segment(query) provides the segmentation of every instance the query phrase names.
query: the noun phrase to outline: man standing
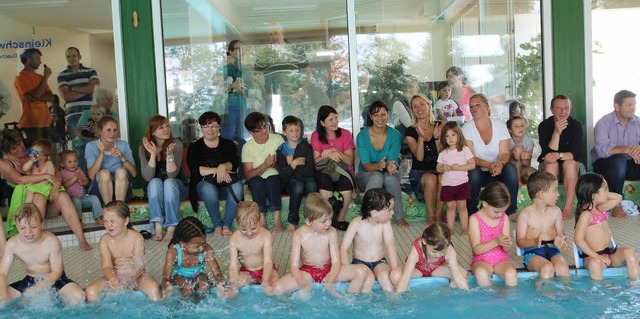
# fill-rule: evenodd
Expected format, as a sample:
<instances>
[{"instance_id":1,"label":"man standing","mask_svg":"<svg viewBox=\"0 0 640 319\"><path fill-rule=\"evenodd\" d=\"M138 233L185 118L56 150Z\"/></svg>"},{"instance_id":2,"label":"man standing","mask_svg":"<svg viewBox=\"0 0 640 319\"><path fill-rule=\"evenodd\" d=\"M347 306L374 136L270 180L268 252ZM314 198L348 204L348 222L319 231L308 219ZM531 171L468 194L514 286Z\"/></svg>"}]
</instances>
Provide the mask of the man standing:
<instances>
[{"instance_id":1,"label":"man standing","mask_svg":"<svg viewBox=\"0 0 640 319\"><path fill-rule=\"evenodd\" d=\"M564 220L572 218L573 204L575 197L575 188L579 174L580 161L582 156L583 138L583 132L581 122L571 117L572 104L570 99L563 95L557 95L551 101L551 105L550 110L553 115L540 123L538 127L539 140L541 147L541 155L537 158L540 164L539 170L549 172L558 177L559 180L563 182L565 193L565 204L562 211Z\"/></svg>"},{"instance_id":2,"label":"man standing","mask_svg":"<svg viewBox=\"0 0 640 319\"><path fill-rule=\"evenodd\" d=\"M45 65L43 75L35 73L41 63L42 52L39 49L31 48L24 51L20 56L21 62L24 66L23 70L18 74L14 82L14 85L20 99L22 107L22 113L19 122L19 127L27 136L26 140L29 146L35 141L42 138L49 138L48 130L51 125L51 118L47 102L53 101L54 98L51 90L47 84L48 79L52 73L51 69Z\"/></svg>"},{"instance_id":3,"label":"man standing","mask_svg":"<svg viewBox=\"0 0 640 319\"><path fill-rule=\"evenodd\" d=\"M94 69L84 66L80 63L81 57L78 47L70 47L65 51L65 55L68 67L58 75L57 79L59 91L66 103L65 103L67 122L71 139L75 138L76 125L81 116L83 111L90 109L93 102L93 93L96 86L99 86L100 82L97 73Z\"/></svg>"},{"instance_id":4,"label":"man standing","mask_svg":"<svg viewBox=\"0 0 640 319\"><path fill-rule=\"evenodd\" d=\"M603 175L608 185L609 190L622 195L623 186L625 179L632 180L640 180L640 117L635 115L636 105L636 94L627 90L623 90L616 93L614 97L614 111L601 118L596 124L594 130L595 141L591 154L594 171ZM619 203L613 210L613 217L623 218L627 217Z\"/></svg>"}]
</instances>

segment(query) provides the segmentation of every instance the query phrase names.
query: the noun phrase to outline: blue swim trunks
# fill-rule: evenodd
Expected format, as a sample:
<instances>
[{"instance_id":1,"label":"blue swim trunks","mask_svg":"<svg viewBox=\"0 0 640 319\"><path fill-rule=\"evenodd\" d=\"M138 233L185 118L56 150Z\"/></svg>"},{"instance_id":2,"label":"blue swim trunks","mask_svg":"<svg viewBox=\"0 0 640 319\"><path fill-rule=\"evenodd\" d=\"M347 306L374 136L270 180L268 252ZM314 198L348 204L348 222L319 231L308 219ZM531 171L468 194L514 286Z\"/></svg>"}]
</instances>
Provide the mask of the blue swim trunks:
<instances>
[{"instance_id":1,"label":"blue swim trunks","mask_svg":"<svg viewBox=\"0 0 640 319\"><path fill-rule=\"evenodd\" d=\"M353 264L362 264L366 266L371 270L373 271L376 266L382 263L385 263L386 265L387 261L386 258L383 257L383 258L377 261L373 262L368 262L360 260L356 258L353 258L352 263Z\"/></svg>"},{"instance_id":2,"label":"blue swim trunks","mask_svg":"<svg viewBox=\"0 0 640 319\"><path fill-rule=\"evenodd\" d=\"M28 275L26 277L19 281L10 284L11 287L17 290L22 293L29 288L36 285L36 279ZM56 291L58 291L68 284L74 282L67 278L65 273L63 272L60 277L52 286Z\"/></svg>"},{"instance_id":3,"label":"blue swim trunks","mask_svg":"<svg viewBox=\"0 0 640 319\"><path fill-rule=\"evenodd\" d=\"M527 265L530 259L534 256L539 256L544 258L550 261L552 257L560 253L560 251L553 245L553 241L542 241L542 247L536 247L525 249L523 259L523 263L526 271L527 269Z\"/></svg>"}]
</instances>

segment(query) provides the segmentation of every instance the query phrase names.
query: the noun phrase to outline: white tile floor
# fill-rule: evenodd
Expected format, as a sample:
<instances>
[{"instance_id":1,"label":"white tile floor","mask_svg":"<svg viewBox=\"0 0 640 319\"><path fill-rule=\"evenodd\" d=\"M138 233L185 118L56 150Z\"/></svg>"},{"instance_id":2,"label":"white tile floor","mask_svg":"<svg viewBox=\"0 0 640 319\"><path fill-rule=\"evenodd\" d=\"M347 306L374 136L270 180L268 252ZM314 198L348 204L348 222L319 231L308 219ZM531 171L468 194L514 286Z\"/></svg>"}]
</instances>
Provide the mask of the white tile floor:
<instances>
[{"instance_id":1,"label":"white tile floor","mask_svg":"<svg viewBox=\"0 0 640 319\"><path fill-rule=\"evenodd\" d=\"M76 247L63 248L65 268L68 277L74 280L84 287L102 275L101 271L100 258L97 245L93 243L94 249L88 252L79 251L76 243ZM637 232L640 228L640 217L631 217L625 220L612 218L610 222L611 228L618 245L640 248L640 237ZM146 270L157 280L161 279L162 269L164 264L167 245L163 243L146 240ZM284 275L289 269L290 236L285 233L273 233L273 258L279 270L279 275ZM413 240L421 235L425 225L421 222L410 223L410 228L404 229L394 226L398 252L400 260L404 261ZM228 255L228 237L214 237L210 235L206 239L216 252L218 261L225 273L229 264ZM453 239L454 245L458 253L461 264L468 269L472 256L468 239L459 235L459 224ZM9 282L21 279L25 274L21 263L15 262L9 274ZM564 221L564 227L570 246L573 239L574 221ZM522 267L522 258L517 256L513 248L510 254L517 267ZM569 263L573 265L573 248L568 248L563 254ZM96 231L95 238L99 238L102 233ZM512 223L512 230L516 225Z\"/></svg>"}]
</instances>

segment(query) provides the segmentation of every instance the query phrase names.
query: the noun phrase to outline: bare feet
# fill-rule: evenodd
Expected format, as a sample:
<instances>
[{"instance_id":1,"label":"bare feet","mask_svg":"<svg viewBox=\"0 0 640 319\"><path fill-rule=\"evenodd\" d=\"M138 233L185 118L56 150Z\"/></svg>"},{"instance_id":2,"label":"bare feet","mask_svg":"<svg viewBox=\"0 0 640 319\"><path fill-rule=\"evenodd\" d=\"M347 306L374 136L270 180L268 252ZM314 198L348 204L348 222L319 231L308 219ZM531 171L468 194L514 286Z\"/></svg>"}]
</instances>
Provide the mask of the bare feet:
<instances>
[{"instance_id":1,"label":"bare feet","mask_svg":"<svg viewBox=\"0 0 640 319\"><path fill-rule=\"evenodd\" d=\"M398 226L400 226L402 228L408 228L409 226L409 225L404 218L398 218L396 222Z\"/></svg>"},{"instance_id":2,"label":"bare feet","mask_svg":"<svg viewBox=\"0 0 640 319\"><path fill-rule=\"evenodd\" d=\"M87 241L86 243L86 239L85 241L80 243L80 250L84 251L88 251L92 250L92 248L88 243Z\"/></svg>"},{"instance_id":3,"label":"bare feet","mask_svg":"<svg viewBox=\"0 0 640 319\"><path fill-rule=\"evenodd\" d=\"M274 221L273 231L277 233L283 232L284 229L283 228L282 221L273 219L275 220Z\"/></svg>"},{"instance_id":4,"label":"bare feet","mask_svg":"<svg viewBox=\"0 0 640 319\"><path fill-rule=\"evenodd\" d=\"M617 218L624 219L628 218L628 216L624 211L620 205L617 205L613 210L612 215Z\"/></svg>"},{"instance_id":5,"label":"bare feet","mask_svg":"<svg viewBox=\"0 0 640 319\"><path fill-rule=\"evenodd\" d=\"M96 224L103 225L104 225L104 221L102 216L99 216L99 217L95 219Z\"/></svg>"},{"instance_id":6,"label":"bare feet","mask_svg":"<svg viewBox=\"0 0 640 319\"><path fill-rule=\"evenodd\" d=\"M213 233L213 236L219 237L222 236L223 231L222 227L216 227Z\"/></svg>"},{"instance_id":7,"label":"bare feet","mask_svg":"<svg viewBox=\"0 0 640 319\"><path fill-rule=\"evenodd\" d=\"M427 222L426 225L429 226L435 223L435 216L432 214L428 214L427 218Z\"/></svg>"},{"instance_id":8,"label":"bare feet","mask_svg":"<svg viewBox=\"0 0 640 319\"><path fill-rule=\"evenodd\" d=\"M563 220L569 220L573 217L573 213L571 209L571 207L563 209L562 213L563 217Z\"/></svg>"},{"instance_id":9,"label":"bare feet","mask_svg":"<svg viewBox=\"0 0 640 319\"><path fill-rule=\"evenodd\" d=\"M292 234L294 233L296 229L296 225L290 223L287 227L287 233Z\"/></svg>"},{"instance_id":10,"label":"bare feet","mask_svg":"<svg viewBox=\"0 0 640 319\"><path fill-rule=\"evenodd\" d=\"M175 226L169 226L168 225L166 234L164 237L162 241L168 243L172 240L175 228Z\"/></svg>"},{"instance_id":11,"label":"bare feet","mask_svg":"<svg viewBox=\"0 0 640 319\"><path fill-rule=\"evenodd\" d=\"M152 237L152 240L156 241L160 241L164 238L163 235L163 231L162 224L157 222L155 224L155 230L156 232L154 237Z\"/></svg>"},{"instance_id":12,"label":"bare feet","mask_svg":"<svg viewBox=\"0 0 640 319\"><path fill-rule=\"evenodd\" d=\"M222 235L225 236L230 236L232 233L229 227L225 226L223 226L222 231Z\"/></svg>"}]
</instances>

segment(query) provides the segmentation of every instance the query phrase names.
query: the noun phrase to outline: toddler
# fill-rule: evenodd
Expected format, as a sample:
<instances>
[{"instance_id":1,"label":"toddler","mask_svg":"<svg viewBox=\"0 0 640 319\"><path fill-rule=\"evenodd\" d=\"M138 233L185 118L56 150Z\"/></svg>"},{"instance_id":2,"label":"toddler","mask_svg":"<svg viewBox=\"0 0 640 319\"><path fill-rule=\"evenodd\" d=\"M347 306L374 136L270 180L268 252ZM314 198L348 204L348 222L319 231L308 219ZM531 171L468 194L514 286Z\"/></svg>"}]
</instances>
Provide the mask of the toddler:
<instances>
[{"instance_id":1,"label":"toddler","mask_svg":"<svg viewBox=\"0 0 640 319\"><path fill-rule=\"evenodd\" d=\"M56 176L56 171L55 166L51 159L51 155L55 154L55 145L48 140L41 139L34 142L32 146L28 151L30 159L24 163L23 170L31 175L48 174ZM25 193L24 203L33 203L34 197L34 191L27 189ZM46 184L48 189L53 190L50 188L51 184L47 181L40 183L41 184ZM50 197L51 193L48 194Z\"/></svg>"},{"instance_id":2,"label":"toddler","mask_svg":"<svg viewBox=\"0 0 640 319\"><path fill-rule=\"evenodd\" d=\"M534 145L533 140L525 133L527 125L525 119L519 116L514 116L507 121L507 127L509 130L511 136L510 145L510 162L516 167L521 185L526 184L530 175L537 170L531 166L531 161Z\"/></svg>"},{"instance_id":3,"label":"toddler","mask_svg":"<svg viewBox=\"0 0 640 319\"><path fill-rule=\"evenodd\" d=\"M89 184L89 180L83 171L78 166L78 156L76 150L63 150L58 156L58 161L61 167L62 183L75 206L82 221L82 216L83 208L91 208L94 219L98 224L103 225L102 210L102 206L98 196L87 194L85 187Z\"/></svg>"},{"instance_id":4,"label":"toddler","mask_svg":"<svg viewBox=\"0 0 640 319\"><path fill-rule=\"evenodd\" d=\"M103 117L107 115L108 111L103 105L94 104L90 109L90 119L87 120L83 127L77 129L80 131L75 133L78 135L88 140L92 140L96 138L98 132L97 128L97 124Z\"/></svg>"},{"instance_id":5,"label":"toddler","mask_svg":"<svg viewBox=\"0 0 640 319\"><path fill-rule=\"evenodd\" d=\"M458 105L451 97L451 88L448 82L440 82L437 87L439 99L435 103L435 109L437 113L438 119L439 119L446 123L448 117L457 116Z\"/></svg>"}]
</instances>

